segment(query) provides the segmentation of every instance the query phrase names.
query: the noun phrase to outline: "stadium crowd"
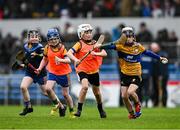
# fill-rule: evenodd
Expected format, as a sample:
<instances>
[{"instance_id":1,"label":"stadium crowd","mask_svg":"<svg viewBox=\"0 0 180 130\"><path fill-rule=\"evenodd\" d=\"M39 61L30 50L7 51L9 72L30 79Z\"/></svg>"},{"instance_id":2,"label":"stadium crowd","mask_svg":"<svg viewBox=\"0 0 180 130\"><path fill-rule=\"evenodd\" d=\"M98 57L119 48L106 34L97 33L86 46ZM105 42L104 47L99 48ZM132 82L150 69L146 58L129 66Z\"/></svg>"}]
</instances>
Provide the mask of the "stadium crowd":
<instances>
[{"instance_id":1,"label":"stadium crowd","mask_svg":"<svg viewBox=\"0 0 180 130\"><path fill-rule=\"evenodd\" d=\"M129 16L134 17L155 17L153 18L160 17L176 17L180 16L180 0L27 0L12 0L0 0L0 19L6 19L29 18L53 18L72 17L72 18L83 17L125 17Z\"/></svg>"}]
</instances>

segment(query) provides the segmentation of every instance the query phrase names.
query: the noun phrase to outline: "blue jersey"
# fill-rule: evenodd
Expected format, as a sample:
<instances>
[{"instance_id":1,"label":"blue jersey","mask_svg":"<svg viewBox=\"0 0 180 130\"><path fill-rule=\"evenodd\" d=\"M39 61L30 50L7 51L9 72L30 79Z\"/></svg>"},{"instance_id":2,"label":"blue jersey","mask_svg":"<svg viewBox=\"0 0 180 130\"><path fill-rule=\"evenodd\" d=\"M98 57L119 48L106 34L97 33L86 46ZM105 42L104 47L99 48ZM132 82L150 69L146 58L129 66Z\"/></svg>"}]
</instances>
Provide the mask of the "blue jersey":
<instances>
[{"instance_id":1,"label":"blue jersey","mask_svg":"<svg viewBox=\"0 0 180 130\"><path fill-rule=\"evenodd\" d=\"M29 43L25 43L24 46L25 57L28 61L28 62L34 66L36 68L38 68L43 57L43 47L41 43L35 43L31 44ZM29 72L27 73L35 74L33 70L31 68L27 67L26 69L26 73ZM41 71L40 76L41 74L46 75L46 72L45 68ZM33 52L34 53L38 54L33 57L32 56Z\"/></svg>"},{"instance_id":2,"label":"blue jersey","mask_svg":"<svg viewBox=\"0 0 180 130\"><path fill-rule=\"evenodd\" d=\"M142 72L142 76L148 78L152 75L152 73L153 59L151 57L144 55L143 54L141 58Z\"/></svg>"}]
</instances>

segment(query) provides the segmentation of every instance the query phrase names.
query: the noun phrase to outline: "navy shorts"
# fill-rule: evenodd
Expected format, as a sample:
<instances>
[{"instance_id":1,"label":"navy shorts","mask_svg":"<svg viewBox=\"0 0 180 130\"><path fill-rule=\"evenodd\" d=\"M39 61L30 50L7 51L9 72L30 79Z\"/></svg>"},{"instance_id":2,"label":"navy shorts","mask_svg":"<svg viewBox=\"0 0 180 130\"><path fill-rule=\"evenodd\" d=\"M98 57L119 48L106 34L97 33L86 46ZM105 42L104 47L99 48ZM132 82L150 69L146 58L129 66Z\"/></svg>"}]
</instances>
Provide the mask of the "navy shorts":
<instances>
[{"instance_id":1,"label":"navy shorts","mask_svg":"<svg viewBox=\"0 0 180 130\"><path fill-rule=\"evenodd\" d=\"M38 75L34 74L31 73L26 71L25 74L25 76L31 77L32 78L34 83L38 83L40 85L44 85L46 82L46 74L42 74Z\"/></svg>"},{"instance_id":2,"label":"navy shorts","mask_svg":"<svg viewBox=\"0 0 180 130\"><path fill-rule=\"evenodd\" d=\"M69 85L68 76L66 75L57 75L50 73L48 73L48 78L46 79L56 81L57 84L62 86L63 87L68 87Z\"/></svg>"}]
</instances>

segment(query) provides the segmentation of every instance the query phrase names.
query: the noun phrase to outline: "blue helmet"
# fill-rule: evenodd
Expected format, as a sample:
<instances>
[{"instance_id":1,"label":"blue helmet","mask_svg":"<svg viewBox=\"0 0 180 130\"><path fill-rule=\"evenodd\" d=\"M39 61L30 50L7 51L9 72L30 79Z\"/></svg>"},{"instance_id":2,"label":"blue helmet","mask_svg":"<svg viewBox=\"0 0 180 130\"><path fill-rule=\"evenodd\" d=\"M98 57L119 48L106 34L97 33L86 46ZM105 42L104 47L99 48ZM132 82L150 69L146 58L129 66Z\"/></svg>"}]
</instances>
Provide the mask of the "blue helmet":
<instances>
[{"instance_id":1,"label":"blue helmet","mask_svg":"<svg viewBox=\"0 0 180 130\"><path fill-rule=\"evenodd\" d=\"M51 39L56 38L60 39L60 35L58 30L54 28L50 29L49 28L47 35L47 40L49 41Z\"/></svg>"}]
</instances>

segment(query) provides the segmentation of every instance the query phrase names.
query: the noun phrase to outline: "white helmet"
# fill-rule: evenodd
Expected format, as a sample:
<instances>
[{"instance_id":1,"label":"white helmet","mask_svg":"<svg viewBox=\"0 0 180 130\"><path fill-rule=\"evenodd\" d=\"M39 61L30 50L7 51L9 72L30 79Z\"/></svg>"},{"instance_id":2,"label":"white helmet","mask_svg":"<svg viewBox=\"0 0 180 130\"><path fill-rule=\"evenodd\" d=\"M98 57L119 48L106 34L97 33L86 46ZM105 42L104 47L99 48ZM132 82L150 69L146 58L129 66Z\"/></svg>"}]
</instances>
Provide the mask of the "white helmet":
<instances>
[{"instance_id":1,"label":"white helmet","mask_svg":"<svg viewBox=\"0 0 180 130\"><path fill-rule=\"evenodd\" d=\"M82 24L78 26L77 33L80 40L84 32L89 30L93 30L92 26L89 24Z\"/></svg>"},{"instance_id":2,"label":"white helmet","mask_svg":"<svg viewBox=\"0 0 180 130\"><path fill-rule=\"evenodd\" d=\"M126 36L130 37L128 36L132 36L135 37L134 30L132 27L126 27L122 29L122 34L123 32Z\"/></svg>"},{"instance_id":3,"label":"white helmet","mask_svg":"<svg viewBox=\"0 0 180 130\"><path fill-rule=\"evenodd\" d=\"M122 33L127 31L131 31L134 32L133 28L131 27L125 27L122 29Z\"/></svg>"}]
</instances>

